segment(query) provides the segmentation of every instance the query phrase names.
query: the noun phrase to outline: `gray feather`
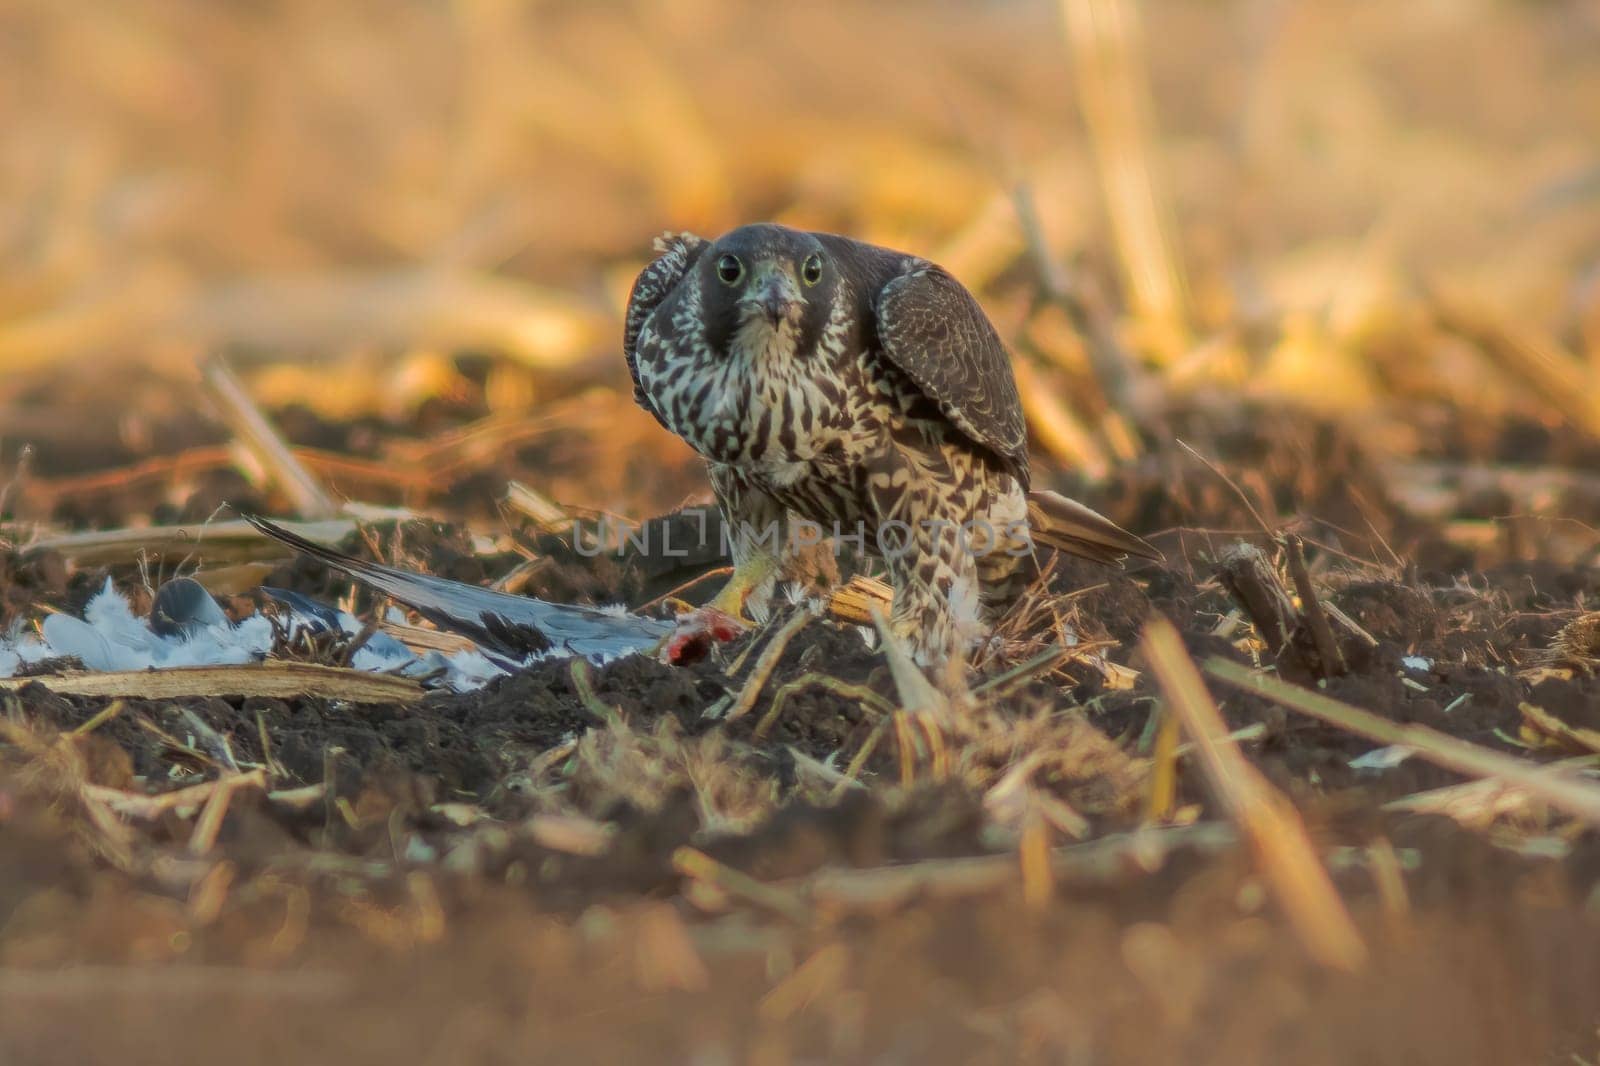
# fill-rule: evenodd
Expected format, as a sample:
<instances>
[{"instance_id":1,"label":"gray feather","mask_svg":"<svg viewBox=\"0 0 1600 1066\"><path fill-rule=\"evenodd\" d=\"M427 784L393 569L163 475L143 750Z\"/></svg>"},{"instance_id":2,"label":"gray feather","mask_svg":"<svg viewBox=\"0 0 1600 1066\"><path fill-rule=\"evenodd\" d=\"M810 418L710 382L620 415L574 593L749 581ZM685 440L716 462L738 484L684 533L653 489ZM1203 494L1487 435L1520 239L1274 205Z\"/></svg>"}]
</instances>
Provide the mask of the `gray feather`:
<instances>
[{"instance_id":1,"label":"gray feather","mask_svg":"<svg viewBox=\"0 0 1600 1066\"><path fill-rule=\"evenodd\" d=\"M361 560L310 541L257 516L245 514L244 519L266 535L303 554L309 555L414 609L440 627L469 637L488 649L516 659L555 648L587 657L610 658L649 648L672 630L673 624L629 614L616 614L596 608L554 603L495 591L427 574L416 573Z\"/></svg>"}]
</instances>

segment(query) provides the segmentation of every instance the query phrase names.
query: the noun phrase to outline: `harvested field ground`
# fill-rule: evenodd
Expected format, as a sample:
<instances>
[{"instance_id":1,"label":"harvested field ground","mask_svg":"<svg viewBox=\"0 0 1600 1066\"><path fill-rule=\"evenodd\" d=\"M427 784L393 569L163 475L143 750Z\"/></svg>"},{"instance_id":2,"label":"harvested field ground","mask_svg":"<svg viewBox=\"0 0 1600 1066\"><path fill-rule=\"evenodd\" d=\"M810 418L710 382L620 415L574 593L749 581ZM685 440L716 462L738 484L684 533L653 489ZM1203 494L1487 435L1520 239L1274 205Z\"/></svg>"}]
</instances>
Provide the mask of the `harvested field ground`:
<instances>
[{"instance_id":1,"label":"harvested field ground","mask_svg":"<svg viewBox=\"0 0 1600 1066\"><path fill-rule=\"evenodd\" d=\"M463 6L459 12L291 2L240 15L181 0L72 17L30 0L0 18L11 74L47 88L40 107L12 115L18 154L0 169L1 241L13 264L0 273L0 627L80 611L109 578L141 613L165 578L195 575L236 620L263 609L265 584L378 618L386 603L316 563L195 533L240 512L353 520L340 548L364 558L561 602L623 603L655 616L712 594L723 558L574 550L571 523L667 514L710 498L700 462L633 405L618 349L620 300L655 231L773 217L917 249L971 282L1014 351L1033 433L1035 477L1151 539L1165 559L1117 570L1059 558L940 708L923 706L867 630L797 605L696 662L545 660L477 691L382 703L314 696L79 696L57 691L74 663L50 662L0 687L0 1063L1146 1063L1596 1064L1600 1045L1600 200L1599 23L1584 4L1471 4L1472 14L1287 3L837 4L780 16L746 4ZM1127 136L1170 222L1142 246L1107 153ZM1170 672L1193 663L1223 718L1217 757ZM1294 709L1309 693L1408 731L1378 738ZM761 130L688 70L736 53L723 72L767 118ZM1096 60L1095 14L1142 18L1131 54ZM1116 105L1128 77L1149 86L1159 130ZM1445 754L1452 738L1515 763L1472 773ZM926 83L859 74L868 58L899 70L938 56ZM225 355L247 395L243 416L212 372ZM1146 267L1180 281L1164 302Z\"/></svg>"},{"instance_id":2,"label":"harvested field ground","mask_svg":"<svg viewBox=\"0 0 1600 1066\"><path fill-rule=\"evenodd\" d=\"M1537 804L1462 803L1458 817L1385 810L1383 805L1463 780L1416 757L1381 771L1349 766L1377 745L1254 696L1222 689L1222 711L1252 761L1299 806L1372 955L1361 975L1328 974L1310 961L1188 759L1178 762L1177 827L1130 840L1143 820L1157 692L1146 670L1129 689L1108 689L1098 670L1078 662L989 698L944 765L894 743L871 704L818 686L795 689L765 730L775 693L808 674L864 685L894 705L890 671L854 628L818 619L799 631L744 718L709 721L702 712L748 683L747 637L689 668L632 658L594 669L585 694L568 660L550 661L477 692L394 706L250 697L146 701L60 696L35 683L9 696L1 852L7 997L8 1061L89 1060L117 1047L137 1061L283 1060L440 1061L682 1059L708 1054L949 1061L1107 1055L1115 1061L1551 1062L1592 1045L1600 964L1597 839ZM1594 602L1596 571L1520 560L1464 571L1363 567L1313 552L1327 596L1379 642L1322 690L1336 699L1524 757L1520 703L1537 704L1576 728L1600 729L1599 685L1585 669L1540 668L1560 629ZM1218 635L1234 604L1211 579L1203 543L1187 559L1169 534L1170 564L1113 572L1074 563L1051 586L1085 638L1109 640L1110 658L1143 671L1136 637L1152 610L1176 621L1191 652L1255 664L1248 630ZM159 793L216 778L220 766L195 735L195 718L224 738L239 767L270 767L270 788L234 792L212 847L194 855L195 810L108 819L104 788ZM1045 897L1031 899L1016 847L1027 813L1066 806L1074 832L1048 827L1052 873ZM404 528L407 559L448 571L458 558L459 535L416 524ZM99 575L50 588L54 561L20 563L18 582L66 605ZM329 596L327 578L296 563L266 580ZM1007 773L1031 754L1043 756L1020 790ZM551 568L564 586L588 560L572 555ZM684 847L708 865L685 871ZM838 785L846 765L863 784Z\"/></svg>"}]
</instances>

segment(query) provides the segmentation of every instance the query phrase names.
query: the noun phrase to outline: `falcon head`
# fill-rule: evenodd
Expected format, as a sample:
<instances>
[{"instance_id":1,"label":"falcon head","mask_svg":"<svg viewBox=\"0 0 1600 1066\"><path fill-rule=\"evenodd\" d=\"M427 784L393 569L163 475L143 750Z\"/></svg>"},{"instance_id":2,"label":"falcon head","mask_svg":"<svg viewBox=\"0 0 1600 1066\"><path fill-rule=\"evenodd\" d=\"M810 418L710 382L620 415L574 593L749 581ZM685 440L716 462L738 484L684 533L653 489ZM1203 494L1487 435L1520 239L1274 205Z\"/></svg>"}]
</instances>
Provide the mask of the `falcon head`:
<instances>
[{"instance_id":1,"label":"falcon head","mask_svg":"<svg viewBox=\"0 0 1600 1066\"><path fill-rule=\"evenodd\" d=\"M820 241L812 234L773 224L754 224L738 228L716 240L700 259L702 300L710 341L726 352L730 344L769 350L776 346L786 351L807 351L829 318L840 273Z\"/></svg>"}]
</instances>

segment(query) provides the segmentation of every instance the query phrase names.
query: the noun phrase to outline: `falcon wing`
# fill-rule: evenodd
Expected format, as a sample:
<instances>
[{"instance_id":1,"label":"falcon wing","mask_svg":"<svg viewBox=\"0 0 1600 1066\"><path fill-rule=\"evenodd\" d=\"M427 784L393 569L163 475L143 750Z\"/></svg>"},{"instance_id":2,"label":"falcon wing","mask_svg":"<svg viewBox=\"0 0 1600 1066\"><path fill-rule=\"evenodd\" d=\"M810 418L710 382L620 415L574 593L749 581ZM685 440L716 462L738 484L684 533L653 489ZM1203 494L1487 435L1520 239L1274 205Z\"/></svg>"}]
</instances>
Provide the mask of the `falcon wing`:
<instances>
[{"instance_id":1,"label":"falcon wing","mask_svg":"<svg viewBox=\"0 0 1600 1066\"><path fill-rule=\"evenodd\" d=\"M877 331L885 354L940 410L972 442L994 453L1027 489L1028 481L1026 430L1021 404L1008 355L998 335L972 294L943 269L927 263L890 280L879 293L875 308Z\"/></svg>"},{"instance_id":2,"label":"falcon wing","mask_svg":"<svg viewBox=\"0 0 1600 1066\"><path fill-rule=\"evenodd\" d=\"M666 426L642 389L636 365L636 354L639 337L649 316L677 286L710 242L689 233L669 234L657 238L655 242L657 257L643 269L636 279L631 291L625 317L624 353L634 385L634 399Z\"/></svg>"}]
</instances>

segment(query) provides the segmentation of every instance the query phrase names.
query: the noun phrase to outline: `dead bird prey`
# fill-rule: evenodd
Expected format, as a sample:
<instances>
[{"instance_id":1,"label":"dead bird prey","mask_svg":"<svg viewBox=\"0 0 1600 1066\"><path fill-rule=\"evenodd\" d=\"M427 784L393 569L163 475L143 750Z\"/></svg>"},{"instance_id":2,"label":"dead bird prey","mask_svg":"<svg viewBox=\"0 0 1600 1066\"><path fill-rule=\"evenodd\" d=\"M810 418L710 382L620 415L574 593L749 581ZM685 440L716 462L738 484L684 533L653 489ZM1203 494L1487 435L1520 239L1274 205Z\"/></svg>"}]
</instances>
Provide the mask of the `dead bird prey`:
<instances>
[{"instance_id":1,"label":"dead bird prey","mask_svg":"<svg viewBox=\"0 0 1600 1066\"><path fill-rule=\"evenodd\" d=\"M1091 510L1052 492L1030 492L1024 416L1007 352L974 297L949 274L926 260L834 235L756 223L711 242L690 234L666 235L633 286L626 317L624 347L638 402L703 456L728 527L736 572L712 606L738 616L747 602L759 613L787 555L819 535L853 543L884 558L894 589L890 628L924 664L942 661L1014 601L1035 571L1035 542L1095 560L1113 563L1128 554L1160 558L1149 545Z\"/></svg>"},{"instance_id":2,"label":"dead bird prey","mask_svg":"<svg viewBox=\"0 0 1600 1066\"><path fill-rule=\"evenodd\" d=\"M551 652L563 652L599 660L652 649L675 631L672 623L606 609L557 603L500 592L428 574L417 573L362 560L318 544L258 516L246 514L241 517L265 535L341 571L411 607L439 627L472 638L494 661L511 668L533 656Z\"/></svg>"}]
</instances>

